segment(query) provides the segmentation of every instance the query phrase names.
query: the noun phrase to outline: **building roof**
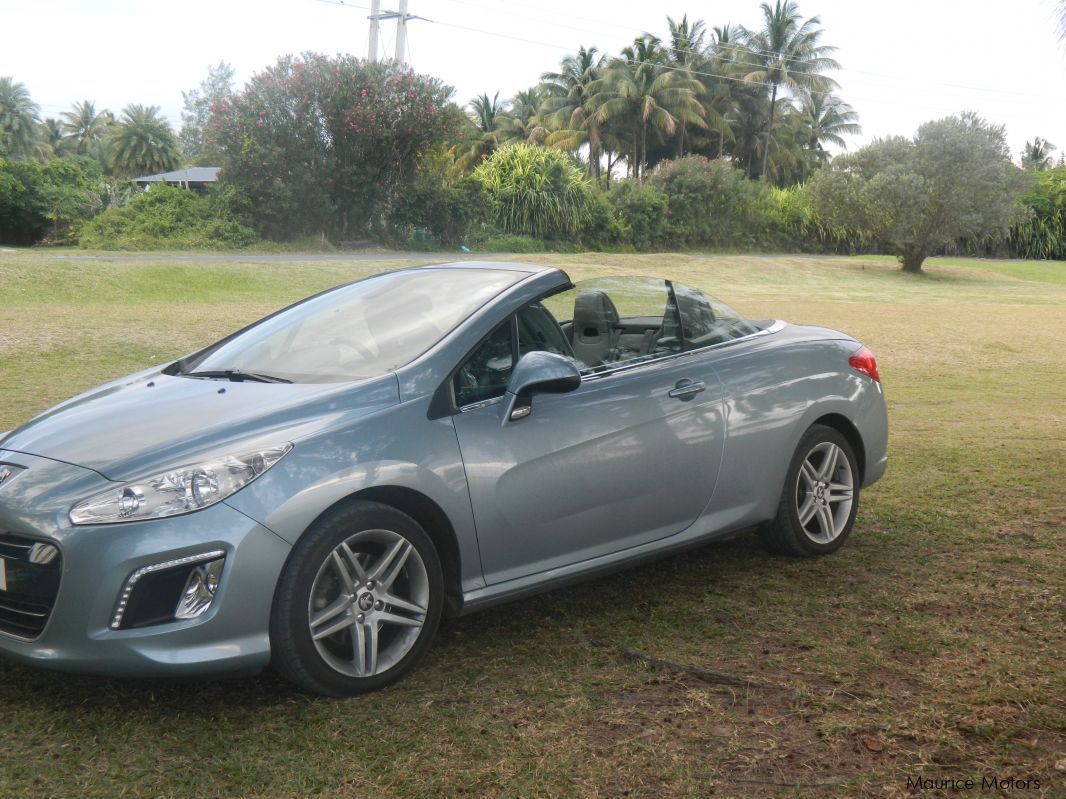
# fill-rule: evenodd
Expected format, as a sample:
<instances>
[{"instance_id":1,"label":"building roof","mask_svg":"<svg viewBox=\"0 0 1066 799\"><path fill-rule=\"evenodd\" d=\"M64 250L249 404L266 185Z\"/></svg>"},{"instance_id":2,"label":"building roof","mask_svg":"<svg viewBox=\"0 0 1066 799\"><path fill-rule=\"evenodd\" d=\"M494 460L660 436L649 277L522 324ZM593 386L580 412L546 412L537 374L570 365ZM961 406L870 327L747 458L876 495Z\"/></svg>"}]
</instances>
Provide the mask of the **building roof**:
<instances>
[{"instance_id":1,"label":"building roof","mask_svg":"<svg viewBox=\"0 0 1066 799\"><path fill-rule=\"evenodd\" d=\"M198 182L202 183L209 182L216 182L220 167L190 167L190 168L152 175L137 177L132 180L138 183L162 182L171 183Z\"/></svg>"}]
</instances>

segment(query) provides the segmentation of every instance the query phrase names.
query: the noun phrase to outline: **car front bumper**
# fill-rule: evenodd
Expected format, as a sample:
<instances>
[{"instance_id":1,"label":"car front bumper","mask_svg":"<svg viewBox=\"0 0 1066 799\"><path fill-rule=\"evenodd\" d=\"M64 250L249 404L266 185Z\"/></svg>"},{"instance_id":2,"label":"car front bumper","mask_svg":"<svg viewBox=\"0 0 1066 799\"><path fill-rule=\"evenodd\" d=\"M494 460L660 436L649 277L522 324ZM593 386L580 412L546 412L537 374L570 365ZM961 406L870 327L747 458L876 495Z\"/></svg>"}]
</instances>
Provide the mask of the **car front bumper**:
<instances>
[{"instance_id":1,"label":"car front bumper","mask_svg":"<svg viewBox=\"0 0 1066 799\"><path fill-rule=\"evenodd\" d=\"M82 673L144 677L185 676L254 671L265 667L270 661L269 620L274 588L291 546L265 527L224 503L183 516L113 525L72 527L66 515L76 501L112 484L95 472L60 462L19 453L0 451L0 462L18 465L25 469L0 489L0 534L54 545L59 549L61 572L51 611L40 634L31 640L0 630L0 655L45 668ZM224 552L225 562L215 596L208 611L198 618L127 629L112 629L110 625L127 582L138 569L216 551Z\"/></svg>"}]
</instances>

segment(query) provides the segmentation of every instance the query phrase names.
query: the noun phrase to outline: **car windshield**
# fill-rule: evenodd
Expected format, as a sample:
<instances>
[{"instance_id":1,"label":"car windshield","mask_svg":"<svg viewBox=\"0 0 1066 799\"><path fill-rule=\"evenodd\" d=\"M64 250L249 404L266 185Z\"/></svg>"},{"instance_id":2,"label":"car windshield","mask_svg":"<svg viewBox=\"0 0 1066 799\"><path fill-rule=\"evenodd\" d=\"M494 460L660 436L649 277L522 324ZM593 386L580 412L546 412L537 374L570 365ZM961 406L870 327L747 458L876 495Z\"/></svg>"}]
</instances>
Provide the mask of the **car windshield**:
<instances>
[{"instance_id":1,"label":"car windshield","mask_svg":"<svg viewBox=\"0 0 1066 799\"><path fill-rule=\"evenodd\" d=\"M429 349L477 309L524 276L521 272L485 269L434 268L400 271L372 277L305 301L264 320L185 365L180 374L209 373L203 376L266 376L271 380L310 383L341 382L378 376L407 364Z\"/></svg>"}]
</instances>

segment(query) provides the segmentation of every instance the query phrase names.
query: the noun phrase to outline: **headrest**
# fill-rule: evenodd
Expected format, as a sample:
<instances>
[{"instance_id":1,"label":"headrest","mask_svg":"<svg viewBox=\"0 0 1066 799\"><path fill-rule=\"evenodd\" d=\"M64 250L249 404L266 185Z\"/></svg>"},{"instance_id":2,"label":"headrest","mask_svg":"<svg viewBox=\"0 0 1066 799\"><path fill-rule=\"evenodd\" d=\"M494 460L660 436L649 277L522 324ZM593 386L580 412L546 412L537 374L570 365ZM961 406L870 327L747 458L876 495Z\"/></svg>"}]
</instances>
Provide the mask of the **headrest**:
<instances>
[{"instance_id":1,"label":"headrest","mask_svg":"<svg viewBox=\"0 0 1066 799\"><path fill-rule=\"evenodd\" d=\"M619 316L612 300L602 289L587 289L578 294L575 299L574 314L574 321L580 320L584 321L597 320L609 325L615 325L619 323Z\"/></svg>"}]
</instances>

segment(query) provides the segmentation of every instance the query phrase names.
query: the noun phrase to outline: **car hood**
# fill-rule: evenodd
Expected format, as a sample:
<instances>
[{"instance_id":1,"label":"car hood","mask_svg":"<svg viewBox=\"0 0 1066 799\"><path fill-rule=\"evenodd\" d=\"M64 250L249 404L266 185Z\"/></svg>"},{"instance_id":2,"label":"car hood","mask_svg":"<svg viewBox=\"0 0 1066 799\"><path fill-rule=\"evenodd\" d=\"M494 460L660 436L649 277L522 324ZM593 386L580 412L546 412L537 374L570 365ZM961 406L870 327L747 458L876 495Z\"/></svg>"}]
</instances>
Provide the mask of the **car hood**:
<instances>
[{"instance_id":1,"label":"car hood","mask_svg":"<svg viewBox=\"0 0 1066 799\"><path fill-rule=\"evenodd\" d=\"M39 456L91 469L111 480L127 480L217 455L293 441L332 425L342 424L399 402L398 384L393 374L356 383L332 384L297 384L242 382L169 376L154 368L105 384L47 410L2 440L3 449Z\"/></svg>"}]
</instances>

